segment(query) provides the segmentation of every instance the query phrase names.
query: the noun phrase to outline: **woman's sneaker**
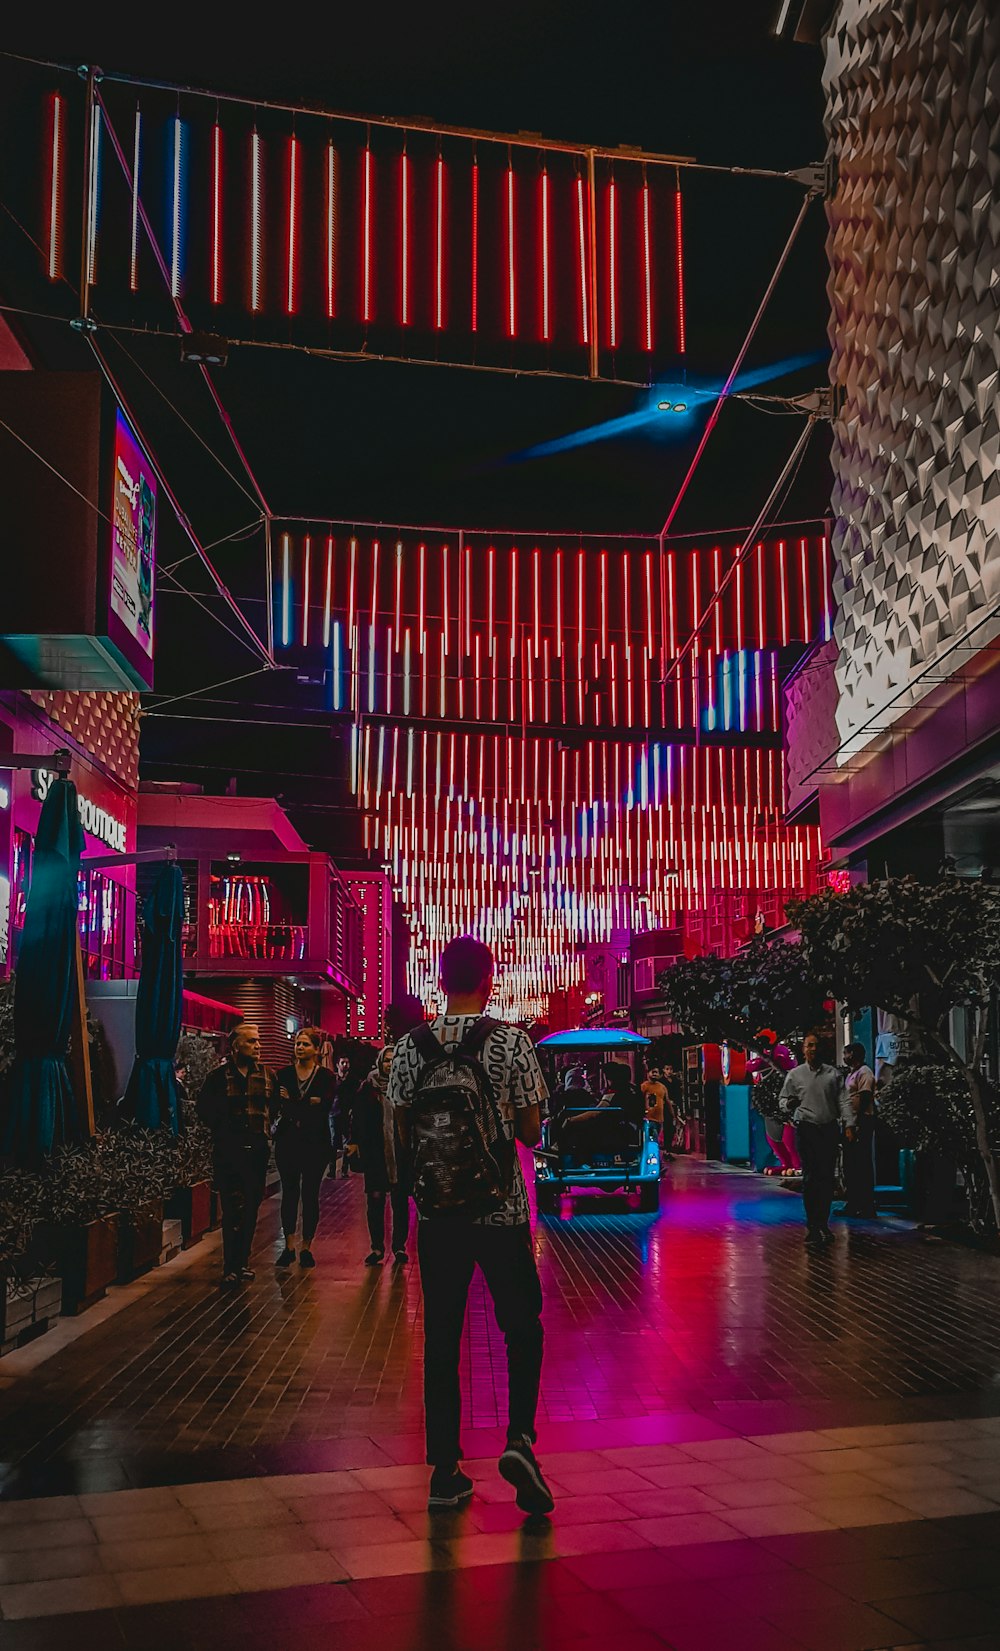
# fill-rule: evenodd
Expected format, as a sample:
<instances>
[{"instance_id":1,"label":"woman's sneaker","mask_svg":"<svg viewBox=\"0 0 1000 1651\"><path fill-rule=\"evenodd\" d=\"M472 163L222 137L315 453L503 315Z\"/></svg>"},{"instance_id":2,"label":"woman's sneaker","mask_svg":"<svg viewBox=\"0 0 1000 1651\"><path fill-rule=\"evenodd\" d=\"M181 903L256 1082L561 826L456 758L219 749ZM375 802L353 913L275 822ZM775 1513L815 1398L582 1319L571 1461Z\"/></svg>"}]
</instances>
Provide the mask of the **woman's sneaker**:
<instances>
[{"instance_id":1,"label":"woman's sneaker","mask_svg":"<svg viewBox=\"0 0 1000 1651\"><path fill-rule=\"evenodd\" d=\"M428 1503L428 1511L438 1511L457 1508L472 1496L474 1487L472 1479L457 1467L451 1468L436 1467L432 1473Z\"/></svg>"},{"instance_id":2,"label":"woman's sneaker","mask_svg":"<svg viewBox=\"0 0 1000 1651\"><path fill-rule=\"evenodd\" d=\"M523 1438L509 1440L498 1464L501 1476L516 1489L516 1504L524 1512L538 1515L551 1513L554 1508L554 1499L535 1457L530 1440Z\"/></svg>"},{"instance_id":3,"label":"woman's sneaker","mask_svg":"<svg viewBox=\"0 0 1000 1651\"><path fill-rule=\"evenodd\" d=\"M275 1262L276 1266L284 1268L289 1266L294 1262L296 1253L294 1249L286 1246Z\"/></svg>"}]
</instances>

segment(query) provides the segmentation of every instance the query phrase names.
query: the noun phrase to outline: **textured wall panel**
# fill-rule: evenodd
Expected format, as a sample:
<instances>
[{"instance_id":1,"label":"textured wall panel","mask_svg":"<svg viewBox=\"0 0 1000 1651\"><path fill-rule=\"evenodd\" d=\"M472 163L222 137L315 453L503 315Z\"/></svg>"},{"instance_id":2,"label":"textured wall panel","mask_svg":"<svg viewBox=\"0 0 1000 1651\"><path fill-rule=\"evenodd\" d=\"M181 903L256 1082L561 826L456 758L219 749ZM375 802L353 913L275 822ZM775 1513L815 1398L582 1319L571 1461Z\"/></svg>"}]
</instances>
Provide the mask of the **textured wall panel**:
<instances>
[{"instance_id":1,"label":"textured wall panel","mask_svg":"<svg viewBox=\"0 0 1000 1651\"><path fill-rule=\"evenodd\" d=\"M832 373L845 392L845 416L835 424L833 455L840 741L851 742L841 761L912 706L963 654L937 669L953 643L1000 602L1000 421L998 415L1000 277L1000 4L993 0L842 0L826 43L827 124L840 178L829 211ZM981 647L999 628L991 618L973 639Z\"/></svg>"},{"instance_id":2,"label":"textured wall panel","mask_svg":"<svg viewBox=\"0 0 1000 1651\"><path fill-rule=\"evenodd\" d=\"M814 649L784 688L785 791L787 811L794 812L816 795L819 783L819 772L838 742L836 721L838 698L836 671L838 652L836 641L832 639Z\"/></svg>"},{"instance_id":3,"label":"textured wall panel","mask_svg":"<svg viewBox=\"0 0 1000 1651\"><path fill-rule=\"evenodd\" d=\"M135 693L94 691L80 692L39 689L29 691L28 696L34 705L103 764L126 787L137 790L139 761L139 695Z\"/></svg>"}]
</instances>

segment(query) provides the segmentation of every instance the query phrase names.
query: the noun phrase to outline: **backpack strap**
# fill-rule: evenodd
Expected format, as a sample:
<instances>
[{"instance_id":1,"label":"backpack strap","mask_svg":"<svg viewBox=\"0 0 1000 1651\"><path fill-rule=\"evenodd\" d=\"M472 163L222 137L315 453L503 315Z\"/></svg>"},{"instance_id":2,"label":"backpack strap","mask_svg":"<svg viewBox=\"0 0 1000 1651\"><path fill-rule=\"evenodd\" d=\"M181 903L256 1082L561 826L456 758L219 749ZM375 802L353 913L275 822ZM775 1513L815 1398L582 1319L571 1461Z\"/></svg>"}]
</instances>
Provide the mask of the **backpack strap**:
<instances>
[{"instance_id":1,"label":"backpack strap","mask_svg":"<svg viewBox=\"0 0 1000 1651\"><path fill-rule=\"evenodd\" d=\"M423 1021L410 1032L415 1047L425 1066L438 1063L445 1058L445 1050L434 1034L427 1022Z\"/></svg>"}]
</instances>

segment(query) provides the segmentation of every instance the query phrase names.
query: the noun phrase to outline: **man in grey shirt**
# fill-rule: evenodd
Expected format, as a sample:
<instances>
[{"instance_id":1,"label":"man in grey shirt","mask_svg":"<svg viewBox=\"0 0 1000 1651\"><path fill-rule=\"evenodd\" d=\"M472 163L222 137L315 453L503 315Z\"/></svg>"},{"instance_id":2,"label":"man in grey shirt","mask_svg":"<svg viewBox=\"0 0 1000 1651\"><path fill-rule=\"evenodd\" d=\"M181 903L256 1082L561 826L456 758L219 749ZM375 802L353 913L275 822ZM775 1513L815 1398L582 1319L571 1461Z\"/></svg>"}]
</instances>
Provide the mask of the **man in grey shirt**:
<instances>
[{"instance_id":1,"label":"man in grey shirt","mask_svg":"<svg viewBox=\"0 0 1000 1651\"><path fill-rule=\"evenodd\" d=\"M797 1127L797 1144L802 1164L803 1177L802 1194L807 1226L806 1244L812 1249L821 1249L834 1241L829 1222L835 1182L841 1120L851 1114L842 1072L821 1061L819 1039L810 1033L803 1041L803 1062L786 1075L780 1097L780 1104L786 1113L790 1113Z\"/></svg>"}]
</instances>

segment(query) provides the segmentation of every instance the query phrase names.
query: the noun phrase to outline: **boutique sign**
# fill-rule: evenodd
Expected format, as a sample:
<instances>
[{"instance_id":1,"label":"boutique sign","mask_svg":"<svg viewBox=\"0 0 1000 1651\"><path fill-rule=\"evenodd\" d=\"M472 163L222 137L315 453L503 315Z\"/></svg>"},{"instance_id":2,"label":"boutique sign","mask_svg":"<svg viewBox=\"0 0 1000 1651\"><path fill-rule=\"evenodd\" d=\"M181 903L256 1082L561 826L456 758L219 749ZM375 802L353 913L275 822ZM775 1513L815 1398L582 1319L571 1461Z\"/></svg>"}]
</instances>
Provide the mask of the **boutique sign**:
<instances>
[{"instance_id":1,"label":"boutique sign","mask_svg":"<svg viewBox=\"0 0 1000 1651\"><path fill-rule=\"evenodd\" d=\"M78 790L77 796L80 821L84 831L102 841L111 849L120 853L126 853L126 823ZM39 801L44 800L57 776L55 772L44 768L31 770L31 795Z\"/></svg>"}]
</instances>

